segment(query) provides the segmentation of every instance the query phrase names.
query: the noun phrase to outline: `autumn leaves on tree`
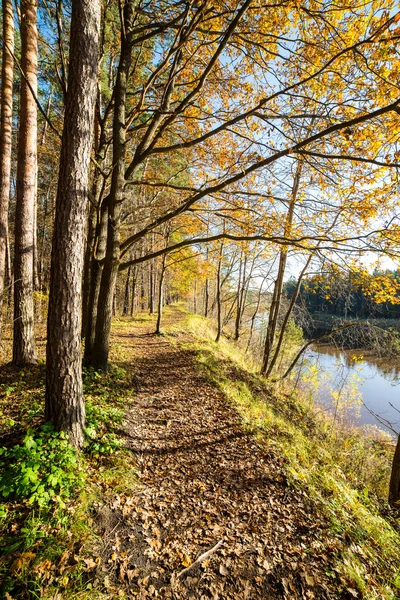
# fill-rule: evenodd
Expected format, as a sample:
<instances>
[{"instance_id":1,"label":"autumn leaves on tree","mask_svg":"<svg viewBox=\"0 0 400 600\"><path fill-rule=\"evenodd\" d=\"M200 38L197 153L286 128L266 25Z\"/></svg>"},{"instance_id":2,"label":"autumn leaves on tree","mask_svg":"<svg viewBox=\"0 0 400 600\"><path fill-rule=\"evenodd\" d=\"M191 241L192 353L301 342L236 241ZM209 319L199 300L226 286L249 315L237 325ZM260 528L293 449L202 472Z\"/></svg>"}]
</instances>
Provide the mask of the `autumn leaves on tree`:
<instances>
[{"instance_id":1,"label":"autumn leaves on tree","mask_svg":"<svg viewBox=\"0 0 400 600\"><path fill-rule=\"evenodd\" d=\"M66 429L75 445L82 445L84 422L81 376L81 333L84 339L84 363L97 369L107 369L113 313L133 314L137 308L158 312L157 332L161 332L163 302L193 295L196 309L215 315L219 340L226 322L233 318L235 340L240 338L250 290L258 308L264 288L271 298L262 370L268 377L276 368L286 326L295 302L283 307L282 292L288 260L297 260L302 279L317 263L356 264L366 252L396 255L399 240L397 179L400 108L399 12L394 2L379 0L361 6L351 0L332 6L313 2L282 2L268 6L255 0L216 2L203 1L121 2L90 0L66 2L22 0L16 16L11 1L3 0L3 30L0 177L0 295L4 306L8 303L9 263L13 256L14 306L14 362L21 365L35 361L34 326L34 295L48 296L47 386L46 413L57 429ZM235 297L224 298L228 280L234 281ZM13 236L9 235L8 214L16 220ZM17 21L20 37L14 51L13 31ZM42 128L38 147L37 124ZM251 327L252 336L257 309Z\"/></svg>"}]
</instances>

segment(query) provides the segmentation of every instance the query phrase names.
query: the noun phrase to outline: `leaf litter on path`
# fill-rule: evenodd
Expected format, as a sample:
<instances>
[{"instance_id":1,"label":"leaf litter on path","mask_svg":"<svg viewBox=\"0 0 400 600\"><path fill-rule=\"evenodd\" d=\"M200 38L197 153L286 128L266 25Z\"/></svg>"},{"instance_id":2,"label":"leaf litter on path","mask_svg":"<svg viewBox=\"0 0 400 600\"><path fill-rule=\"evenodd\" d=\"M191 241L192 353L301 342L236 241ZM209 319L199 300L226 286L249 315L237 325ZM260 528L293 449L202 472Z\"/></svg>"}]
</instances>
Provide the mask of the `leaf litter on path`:
<instances>
[{"instance_id":1,"label":"leaf litter on path","mask_svg":"<svg viewBox=\"0 0 400 600\"><path fill-rule=\"evenodd\" d=\"M150 335L144 328L131 337L136 386L135 399L126 417L124 433L127 447L135 454L138 483L136 495L129 497L116 496L98 514L109 515L99 523L103 529L102 570L103 583L114 598L122 587L131 598L155 598L233 600L288 599L344 600L351 597L332 571L334 556L338 551L338 539L333 537L304 490L288 487L283 461L273 452L260 446L250 432L245 431L238 415L215 385L208 381L197 365L193 353L162 336Z\"/></svg>"}]
</instances>

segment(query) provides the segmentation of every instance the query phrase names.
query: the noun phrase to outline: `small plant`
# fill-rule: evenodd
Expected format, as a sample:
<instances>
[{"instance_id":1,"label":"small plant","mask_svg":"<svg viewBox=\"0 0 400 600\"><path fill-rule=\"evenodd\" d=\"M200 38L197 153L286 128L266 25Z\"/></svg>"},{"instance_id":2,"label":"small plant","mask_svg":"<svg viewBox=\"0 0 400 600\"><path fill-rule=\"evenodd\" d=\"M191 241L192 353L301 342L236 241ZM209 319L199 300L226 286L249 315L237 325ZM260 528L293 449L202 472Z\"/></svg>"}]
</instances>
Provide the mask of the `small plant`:
<instances>
[{"instance_id":1,"label":"small plant","mask_svg":"<svg viewBox=\"0 0 400 600\"><path fill-rule=\"evenodd\" d=\"M61 507L65 506L62 498L69 498L73 490L82 485L84 479L78 463L77 454L63 433L57 433L49 423L41 426L39 432L29 429L24 438L22 443L9 448L0 448L0 495L4 498L28 499L30 503L35 504L41 508L48 506L52 502L58 503Z\"/></svg>"}]
</instances>

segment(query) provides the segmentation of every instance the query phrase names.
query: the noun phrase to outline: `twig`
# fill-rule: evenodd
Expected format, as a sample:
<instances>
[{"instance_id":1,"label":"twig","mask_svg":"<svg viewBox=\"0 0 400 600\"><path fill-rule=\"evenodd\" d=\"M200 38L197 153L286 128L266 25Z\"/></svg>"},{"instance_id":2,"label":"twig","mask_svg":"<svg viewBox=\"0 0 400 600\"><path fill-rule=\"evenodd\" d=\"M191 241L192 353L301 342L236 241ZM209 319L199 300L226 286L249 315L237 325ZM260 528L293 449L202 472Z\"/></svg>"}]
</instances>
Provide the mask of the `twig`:
<instances>
[{"instance_id":1,"label":"twig","mask_svg":"<svg viewBox=\"0 0 400 600\"><path fill-rule=\"evenodd\" d=\"M213 553L217 550L219 549L223 542L223 540L220 540L216 545L206 552L201 555L188 567L184 569L177 574L176 579L178 579L194 567L196 564L201 562L207 558Z\"/></svg>"}]
</instances>

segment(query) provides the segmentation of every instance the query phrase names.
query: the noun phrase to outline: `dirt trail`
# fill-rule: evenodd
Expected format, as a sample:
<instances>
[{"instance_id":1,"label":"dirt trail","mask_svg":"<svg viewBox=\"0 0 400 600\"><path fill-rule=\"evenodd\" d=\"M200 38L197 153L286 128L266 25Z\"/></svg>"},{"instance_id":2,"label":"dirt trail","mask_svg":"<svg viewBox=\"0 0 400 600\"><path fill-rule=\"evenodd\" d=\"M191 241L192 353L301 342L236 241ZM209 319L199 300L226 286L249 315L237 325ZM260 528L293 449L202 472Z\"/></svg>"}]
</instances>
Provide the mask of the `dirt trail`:
<instances>
[{"instance_id":1,"label":"dirt trail","mask_svg":"<svg viewBox=\"0 0 400 600\"><path fill-rule=\"evenodd\" d=\"M106 582L110 589L124 589L131 598L157 598L235 600L315 598L319 600L348 597L326 574L332 561L328 531L303 492L288 487L281 460L273 453L261 448L250 433L245 431L236 412L228 405L221 392L201 373L192 352L168 341L165 337L152 335L144 328L130 338L135 356L134 366L137 385L134 403L127 416L125 433L128 446L136 456L138 484L137 494L130 498L116 496L111 504L102 508L99 514L99 521L104 530L103 564L109 565ZM177 574L220 541L221 545L209 558L178 579Z\"/></svg>"}]
</instances>

